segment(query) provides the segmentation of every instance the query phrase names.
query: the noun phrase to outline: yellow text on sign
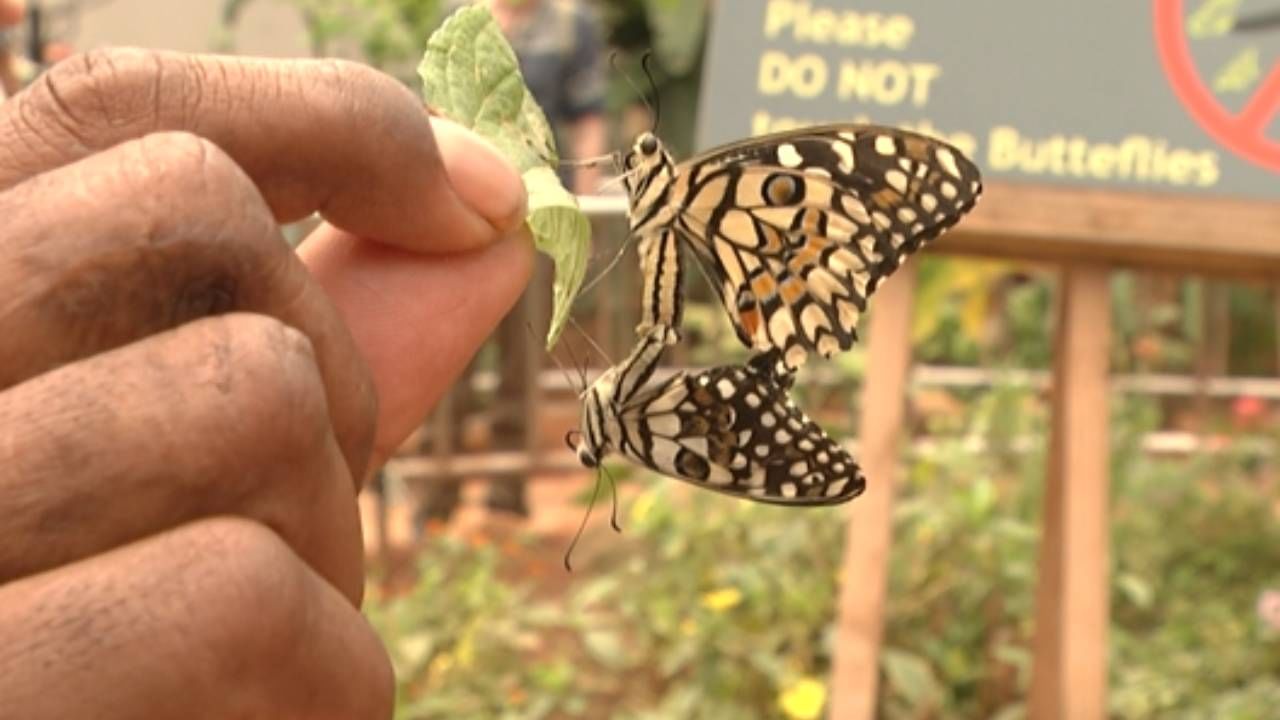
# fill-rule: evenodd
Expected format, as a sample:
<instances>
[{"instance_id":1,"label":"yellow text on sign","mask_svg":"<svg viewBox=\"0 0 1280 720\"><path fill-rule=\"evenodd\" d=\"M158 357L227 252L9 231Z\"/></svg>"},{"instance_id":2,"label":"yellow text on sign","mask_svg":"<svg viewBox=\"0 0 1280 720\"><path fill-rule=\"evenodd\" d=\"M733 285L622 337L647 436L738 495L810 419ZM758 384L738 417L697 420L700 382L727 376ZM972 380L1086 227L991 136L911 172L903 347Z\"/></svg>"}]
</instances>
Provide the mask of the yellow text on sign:
<instances>
[{"instance_id":1,"label":"yellow text on sign","mask_svg":"<svg viewBox=\"0 0 1280 720\"><path fill-rule=\"evenodd\" d=\"M813 5L806 0L770 0L767 6L764 26L765 36L771 39L787 32L794 41L818 44L837 44L851 47L884 48L899 50L906 48L914 35L915 23L909 16L899 13L887 15L879 13L842 9L837 10Z\"/></svg>"},{"instance_id":2,"label":"yellow text on sign","mask_svg":"<svg viewBox=\"0 0 1280 720\"><path fill-rule=\"evenodd\" d=\"M941 74L941 67L935 63L905 62L894 60L846 60L841 62L836 76L835 95L839 100L855 100L861 103L895 107L909 100L913 106L922 107L927 104L933 83ZM771 49L760 56L757 89L765 96L788 94L801 98L814 98L826 91L832 74L826 60L817 54L807 53L794 56Z\"/></svg>"},{"instance_id":3,"label":"yellow text on sign","mask_svg":"<svg viewBox=\"0 0 1280 720\"><path fill-rule=\"evenodd\" d=\"M779 51L767 51L761 55L758 79L758 90L765 95L774 95L790 93L802 98L816 97L826 89L829 72L826 61L820 56L812 53L801 54L793 58Z\"/></svg>"},{"instance_id":4,"label":"yellow text on sign","mask_svg":"<svg viewBox=\"0 0 1280 720\"><path fill-rule=\"evenodd\" d=\"M932 63L906 63L894 60L876 61L846 61L841 64L836 93L840 100L855 99L864 103L874 103L888 106L901 104L909 95L912 106L921 107L927 104L932 83L941 73L940 65Z\"/></svg>"}]
</instances>

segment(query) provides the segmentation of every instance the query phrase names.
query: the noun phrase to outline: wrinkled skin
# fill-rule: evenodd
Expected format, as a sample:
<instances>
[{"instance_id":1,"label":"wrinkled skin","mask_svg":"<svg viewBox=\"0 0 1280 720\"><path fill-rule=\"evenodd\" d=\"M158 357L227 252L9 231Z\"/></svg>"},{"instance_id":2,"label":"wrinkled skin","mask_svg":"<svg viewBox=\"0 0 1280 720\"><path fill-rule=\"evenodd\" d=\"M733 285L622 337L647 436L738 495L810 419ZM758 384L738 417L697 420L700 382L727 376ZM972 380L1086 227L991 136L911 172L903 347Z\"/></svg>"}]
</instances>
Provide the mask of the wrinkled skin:
<instances>
[{"instance_id":1,"label":"wrinkled skin","mask_svg":"<svg viewBox=\"0 0 1280 720\"><path fill-rule=\"evenodd\" d=\"M113 50L72 57L0 108L0 475L0 715L28 718L386 718L391 714L393 679L386 653L358 611L364 583L356 496L363 480L418 423L520 294L531 270L531 243L520 231L525 199L517 174L484 143L455 125L429 118L412 93L373 70L337 62L275 62ZM277 225L319 211L326 221L294 254L284 242Z\"/></svg>"}]
</instances>

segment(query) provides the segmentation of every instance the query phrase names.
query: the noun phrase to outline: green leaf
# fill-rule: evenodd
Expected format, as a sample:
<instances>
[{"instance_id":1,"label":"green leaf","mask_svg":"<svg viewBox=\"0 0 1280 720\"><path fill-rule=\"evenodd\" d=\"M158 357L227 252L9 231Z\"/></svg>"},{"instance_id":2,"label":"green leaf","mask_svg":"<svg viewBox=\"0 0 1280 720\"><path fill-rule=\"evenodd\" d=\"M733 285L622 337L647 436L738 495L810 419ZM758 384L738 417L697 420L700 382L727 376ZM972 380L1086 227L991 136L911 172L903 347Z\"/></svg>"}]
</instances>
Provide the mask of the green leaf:
<instances>
[{"instance_id":1,"label":"green leaf","mask_svg":"<svg viewBox=\"0 0 1280 720\"><path fill-rule=\"evenodd\" d=\"M1141 577L1131 573L1121 573L1115 581L1118 590L1125 598L1137 608L1145 610L1150 608L1154 601L1154 592L1150 584Z\"/></svg>"},{"instance_id":2,"label":"green leaf","mask_svg":"<svg viewBox=\"0 0 1280 720\"><path fill-rule=\"evenodd\" d=\"M553 346L569 317L570 307L581 286L590 252L590 226L572 194L562 186L553 168L558 161L553 134L544 114L524 84L515 54L486 7L473 5L459 9L431 36L419 68L425 101L443 115L468 127L489 140L521 173L528 195L528 225L538 250L550 256L555 264L552 321L548 330L547 347Z\"/></svg>"},{"instance_id":3,"label":"green leaf","mask_svg":"<svg viewBox=\"0 0 1280 720\"><path fill-rule=\"evenodd\" d=\"M622 585L621 578L610 576L606 576L589 580L573 597L573 605L577 608L587 608L598 604L616 593Z\"/></svg>"},{"instance_id":4,"label":"green leaf","mask_svg":"<svg viewBox=\"0 0 1280 720\"><path fill-rule=\"evenodd\" d=\"M531 168L522 175L528 193L530 213L527 220L537 249L552 258L555 268L555 278L553 284L553 307L547 342L548 348L554 345L569 317L573 302L584 280L590 253L590 224L586 217L578 208L575 198L563 187L554 171L546 166Z\"/></svg>"},{"instance_id":5,"label":"green leaf","mask_svg":"<svg viewBox=\"0 0 1280 720\"><path fill-rule=\"evenodd\" d=\"M586 632L582 637L586 650L596 661L608 668L619 669L626 667L629 661L622 638L616 632L601 630Z\"/></svg>"},{"instance_id":6,"label":"green leaf","mask_svg":"<svg viewBox=\"0 0 1280 720\"><path fill-rule=\"evenodd\" d=\"M883 651L881 662L892 691L907 702L913 710L922 711L935 709L941 699L941 688L937 679L927 661L921 657L905 651L889 648Z\"/></svg>"}]
</instances>

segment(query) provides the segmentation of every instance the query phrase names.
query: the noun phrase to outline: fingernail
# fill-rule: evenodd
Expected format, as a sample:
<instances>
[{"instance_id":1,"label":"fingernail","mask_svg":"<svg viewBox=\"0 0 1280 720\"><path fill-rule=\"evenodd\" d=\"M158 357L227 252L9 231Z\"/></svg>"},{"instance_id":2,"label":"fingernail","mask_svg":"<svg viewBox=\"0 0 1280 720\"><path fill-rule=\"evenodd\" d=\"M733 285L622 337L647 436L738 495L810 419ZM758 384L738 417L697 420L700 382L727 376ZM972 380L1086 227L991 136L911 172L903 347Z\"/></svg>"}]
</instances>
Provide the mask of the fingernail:
<instances>
[{"instance_id":1,"label":"fingernail","mask_svg":"<svg viewBox=\"0 0 1280 720\"><path fill-rule=\"evenodd\" d=\"M515 228L524 218L527 199L523 183L514 166L500 154L493 145L476 133L452 121L439 117L432 117L431 122L443 163L458 197L502 233Z\"/></svg>"}]
</instances>

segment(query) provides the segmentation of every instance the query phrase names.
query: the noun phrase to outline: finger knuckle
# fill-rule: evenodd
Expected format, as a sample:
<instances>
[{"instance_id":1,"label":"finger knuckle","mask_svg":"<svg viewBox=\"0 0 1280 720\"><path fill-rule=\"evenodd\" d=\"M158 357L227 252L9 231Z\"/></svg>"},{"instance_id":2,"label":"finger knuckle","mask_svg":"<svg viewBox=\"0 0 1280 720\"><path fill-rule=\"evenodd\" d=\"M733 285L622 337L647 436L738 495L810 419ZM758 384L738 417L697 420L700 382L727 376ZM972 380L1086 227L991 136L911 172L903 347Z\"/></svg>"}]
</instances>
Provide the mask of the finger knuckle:
<instances>
[{"instance_id":1,"label":"finger knuckle","mask_svg":"<svg viewBox=\"0 0 1280 720\"><path fill-rule=\"evenodd\" d=\"M132 144L137 162L132 165L136 183L160 190L167 202L179 197L202 213L210 213L216 218L226 219L245 214L266 214L265 207L252 180L233 158L214 142L189 132L168 131L147 134ZM236 207L237 213L226 213L226 207Z\"/></svg>"},{"instance_id":2,"label":"finger knuckle","mask_svg":"<svg viewBox=\"0 0 1280 720\"><path fill-rule=\"evenodd\" d=\"M306 675L326 665L335 666L348 661L343 657L316 657L317 650L335 647L314 638L330 629L316 626L320 621L343 621L325 611L335 598L325 584L278 534L258 523L240 518L216 517L188 525L174 532L168 551L169 561L177 563L178 584L183 588L188 620L185 634L194 649L193 656L206 659L200 670L213 688L236 688L246 716L278 717L282 708L292 714L315 715L326 693L309 682ZM384 653L382 662L349 669L349 680L366 695L368 709L389 718L394 690L394 675ZM361 654L358 648L346 644L341 650ZM349 687L334 695L350 697ZM327 716L333 709L322 708Z\"/></svg>"},{"instance_id":3,"label":"finger knuckle","mask_svg":"<svg viewBox=\"0 0 1280 720\"><path fill-rule=\"evenodd\" d=\"M59 126L89 147L96 147L94 128L104 127L137 135L157 127L160 116L158 105L163 94L158 92L163 76L161 56L154 51L126 48L102 48L81 53L57 64L44 75L29 98L30 109Z\"/></svg>"},{"instance_id":4,"label":"finger knuckle","mask_svg":"<svg viewBox=\"0 0 1280 720\"><path fill-rule=\"evenodd\" d=\"M214 341L215 345L227 344L227 349L215 347L215 352L226 352L232 363L226 370L240 375L237 381L243 383L243 389L265 411L284 413L288 416L307 416L324 411L323 388L313 345L305 334L275 318L261 314L237 313L216 318L224 326Z\"/></svg>"},{"instance_id":5,"label":"finger knuckle","mask_svg":"<svg viewBox=\"0 0 1280 720\"><path fill-rule=\"evenodd\" d=\"M260 447L265 460L290 464L313 458L321 451L330 431L324 385L313 345L305 334L272 317L255 314L230 314L217 318L222 327L212 340L214 372L221 376L215 379L233 392L243 418L242 432Z\"/></svg>"},{"instance_id":6,"label":"finger knuckle","mask_svg":"<svg viewBox=\"0 0 1280 720\"><path fill-rule=\"evenodd\" d=\"M138 202L121 212L132 216L132 241L150 256L149 262L135 265L135 271L157 274L153 288L163 288L170 317L177 323L242 307L249 301L246 296L268 285L271 276L290 260L273 217L251 179L228 154L215 143L189 132L155 132L126 144L115 157L123 182Z\"/></svg>"},{"instance_id":7,"label":"finger knuckle","mask_svg":"<svg viewBox=\"0 0 1280 720\"><path fill-rule=\"evenodd\" d=\"M304 564L278 535L259 523L239 518L223 517L205 520L188 527L181 535L181 542L187 546L183 551L193 557L192 579L201 589L191 600L203 607L193 608L193 616L205 618L217 631L204 634L213 658L222 665L213 671L222 677L273 669L273 658L278 659L300 643L309 588L314 581L308 574ZM264 665L247 668L241 664L244 658L257 660Z\"/></svg>"}]
</instances>

